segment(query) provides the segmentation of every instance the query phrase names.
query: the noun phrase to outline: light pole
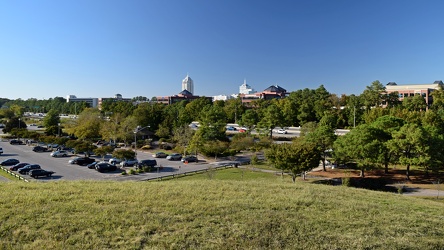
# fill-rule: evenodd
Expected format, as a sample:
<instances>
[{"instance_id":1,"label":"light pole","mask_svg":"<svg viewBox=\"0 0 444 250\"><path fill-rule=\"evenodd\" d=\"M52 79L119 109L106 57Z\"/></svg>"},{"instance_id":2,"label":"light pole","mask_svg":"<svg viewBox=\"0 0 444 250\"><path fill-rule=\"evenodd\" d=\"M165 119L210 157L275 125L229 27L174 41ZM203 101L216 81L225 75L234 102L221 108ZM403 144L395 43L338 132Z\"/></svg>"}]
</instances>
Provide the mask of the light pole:
<instances>
[{"instance_id":1,"label":"light pole","mask_svg":"<svg viewBox=\"0 0 444 250\"><path fill-rule=\"evenodd\" d=\"M58 137L60 137L60 125L62 124L58 123Z\"/></svg>"},{"instance_id":2,"label":"light pole","mask_svg":"<svg viewBox=\"0 0 444 250\"><path fill-rule=\"evenodd\" d=\"M18 127L20 131L21 125L21 118L18 118L19 124L18 122ZM20 139L19 137L18 139Z\"/></svg>"}]
</instances>

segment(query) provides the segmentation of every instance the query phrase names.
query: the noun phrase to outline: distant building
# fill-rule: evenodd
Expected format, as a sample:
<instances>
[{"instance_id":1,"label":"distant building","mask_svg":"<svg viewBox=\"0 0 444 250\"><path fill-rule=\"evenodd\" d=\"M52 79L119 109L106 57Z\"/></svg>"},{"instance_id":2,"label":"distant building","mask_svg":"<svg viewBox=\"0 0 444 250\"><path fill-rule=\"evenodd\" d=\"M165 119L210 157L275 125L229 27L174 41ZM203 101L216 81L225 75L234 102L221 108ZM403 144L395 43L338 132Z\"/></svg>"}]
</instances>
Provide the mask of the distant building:
<instances>
[{"instance_id":1,"label":"distant building","mask_svg":"<svg viewBox=\"0 0 444 250\"><path fill-rule=\"evenodd\" d=\"M156 102L170 105L171 104L185 100L186 101L191 101L200 98L200 96L196 96L187 90L183 90L183 91L176 95L170 96L160 96L156 97ZM205 97L212 101L213 98L211 97Z\"/></svg>"},{"instance_id":2,"label":"distant building","mask_svg":"<svg viewBox=\"0 0 444 250\"><path fill-rule=\"evenodd\" d=\"M439 89L444 86L442 80L438 80L433 83L429 84L397 84L394 82L390 82L385 86L387 94L397 92L399 97L400 102L407 97L412 97L416 95L420 95L424 98L429 108L433 102L433 98L431 95L432 92Z\"/></svg>"},{"instance_id":3,"label":"distant building","mask_svg":"<svg viewBox=\"0 0 444 250\"><path fill-rule=\"evenodd\" d=\"M90 107L95 108L98 106L98 98L78 98L74 95L68 95L67 98L66 97L68 103L71 102L83 102L87 103Z\"/></svg>"},{"instance_id":4,"label":"distant building","mask_svg":"<svg viewBox=\"0 0 444 250\"><path fill-rule=\"evenodd\" d=\"M244 82L239 88L239 93L242 94L252 94L257 92L246 83L246 80L244 80Z\"/></svg>"},{"instance_id":5,"label":"distant building","mask_svg":"<svg viewBox=\"0 0 444 250\"><path fill-rule=\"evenodd\" d=\"M283 88L277 85L272 85L264 90L264 91L251 94L239 94L240 99L241 97L242 103L249 103L254 100L263 99L268 100L285 98L289 93Z\"/></svg>"},{"instance_id":6,"label":"distant building","mask_svg":"<svg viewBox=\"0 0 444 250\"><path fill-rule=\"evenodd\" d=\"M183 78L182 85L182 90L186 90L192 94L193 96L194 92L194 85L193 81L188 75L188 73L184 80Z\"/></svg>"},{"instance_id":7,"label":"distant building","mask_svg":"<svg viewBox=\"0 0 444 250\"><path fill-rule=\"evenodd\" d=\"M117 102L119 101L130 102L133 100L130 98L123 98L121 94L117 94L113 97L109 98L98 98L98 108L101 109L103 101L104 102L109 101Z\"/></svg>"},{"instance_id":8,"label":"distant building","mask_svg":"<svg viewBox=\"0 0 444 250\"><path fill-rule=\"evenodd\" d=\"M213 102L216 101L220 100L223 101L227 101L228 99L232 99L232 96L223 95L219 95L217 96L213 96L212 99L213 97Z\"/></svg>"}]
</instances>

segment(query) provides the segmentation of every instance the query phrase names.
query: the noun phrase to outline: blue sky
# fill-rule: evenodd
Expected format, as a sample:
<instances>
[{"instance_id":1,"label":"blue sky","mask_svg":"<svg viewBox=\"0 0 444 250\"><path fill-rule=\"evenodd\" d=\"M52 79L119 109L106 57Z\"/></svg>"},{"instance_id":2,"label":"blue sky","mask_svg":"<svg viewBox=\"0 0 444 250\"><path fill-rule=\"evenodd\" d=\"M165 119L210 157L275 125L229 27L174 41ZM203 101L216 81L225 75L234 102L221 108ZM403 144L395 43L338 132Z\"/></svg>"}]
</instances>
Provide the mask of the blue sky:
<instances>
[{"instance_id":1,"label":"blue sky","mask_svg":"<svg viewBox=\"0 0 444 250\"><path fill-rule=\"evenodd\" d=\"M357 1L353 0L283 0L279 1L203 0L98 0L50 1L0 0L0 97L14 99L65 97L70 94L80 97L111 97L118 93L127 98L138 96L148 97L173 95L181 92L181 81L188 73L194 81L195 94L207 96L237 93L244 80L255 89L260 91L276 83L290 92L306 88L315 89L322 85L333 94L359 94L376 79L385 84L391 80L400 84L417 83L431 83L437 80L444 80L444 39L442 11L444 7L444 1L388 0Z\"/></svg>"}]
</instances>

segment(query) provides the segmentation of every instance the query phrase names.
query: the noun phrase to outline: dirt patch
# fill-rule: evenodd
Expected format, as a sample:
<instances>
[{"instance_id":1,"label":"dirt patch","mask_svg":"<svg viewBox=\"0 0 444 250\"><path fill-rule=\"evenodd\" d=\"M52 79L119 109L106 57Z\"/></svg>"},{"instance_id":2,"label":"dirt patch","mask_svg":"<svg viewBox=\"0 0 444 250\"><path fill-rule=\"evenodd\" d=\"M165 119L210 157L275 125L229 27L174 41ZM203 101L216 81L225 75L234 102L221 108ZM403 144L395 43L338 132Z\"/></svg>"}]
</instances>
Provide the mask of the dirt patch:
<instances>
[{"instance_id":1,"label":"dirt patch","mask_svg":"<svg viewBox=\"0 0 444 250\"><path fill-rule=\"evenodd\" d=\"M430 173L427 176L424 171L412 170L410 172L410 181L406 177L406 171L401 169L389 169L389 171L386 175L382 169L377 169L379 170L365 171L365 178L381 178L385 179L388 184L402 184L414 187L425 188L434 188L438 180L442 180L439 182L444 182L444 175L441 173ZM309 175L315 177L328 179L349 178L359 178L360 172L359 170L349 169L331 169L331 168L326 171L318 170L310 172Z\"/></svg>"}]
</instances>

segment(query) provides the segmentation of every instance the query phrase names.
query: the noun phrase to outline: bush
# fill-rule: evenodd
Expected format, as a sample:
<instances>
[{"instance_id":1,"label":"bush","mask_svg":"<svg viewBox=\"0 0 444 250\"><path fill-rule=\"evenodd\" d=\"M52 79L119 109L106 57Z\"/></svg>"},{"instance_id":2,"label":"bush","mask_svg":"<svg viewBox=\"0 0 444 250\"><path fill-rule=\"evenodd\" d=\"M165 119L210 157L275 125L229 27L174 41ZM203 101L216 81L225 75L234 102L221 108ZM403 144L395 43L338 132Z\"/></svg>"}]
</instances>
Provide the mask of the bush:
<instances>
[{"instance_id":1,"label":"bush","mask_svg":"<svg viewBox=\"0 0 444 250\"><path fill-rule=\"evenodd\" d=\"M344 177L346 178L342 178L342 185L345 186L349 187L351 185L350 181L350 177Z\"/></svg>"},{"instance_id":2,"label":"bush","mask_svg":"<svg viewBox=\"0 0 444 250\"><path fill-rule=\"evenodd\" d=\"M144 145L144 146L140 148L143 150L148 150L152 148L151 145Z\"/></svg>"},{"instance_id":3,"label":"bush","mask_svg":"<svg viewBox=\"0 0 444 250\"><path fill-rule=\"evenodd\" d=\"M122 171L121 175L127 175L127 172L126 171Z\"/></svg>"},{"instance_id":4,"label":"bush","mask_svg":"<svg viewBox=\"0 0 444 250\"><path fill-rule=\"evenodd\" d=\"M129 174L133 175L137 173L136 172L134 169L130 169L129 172Z\"/></svg>"}]
</instances>

